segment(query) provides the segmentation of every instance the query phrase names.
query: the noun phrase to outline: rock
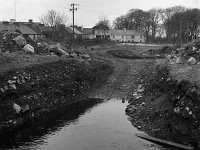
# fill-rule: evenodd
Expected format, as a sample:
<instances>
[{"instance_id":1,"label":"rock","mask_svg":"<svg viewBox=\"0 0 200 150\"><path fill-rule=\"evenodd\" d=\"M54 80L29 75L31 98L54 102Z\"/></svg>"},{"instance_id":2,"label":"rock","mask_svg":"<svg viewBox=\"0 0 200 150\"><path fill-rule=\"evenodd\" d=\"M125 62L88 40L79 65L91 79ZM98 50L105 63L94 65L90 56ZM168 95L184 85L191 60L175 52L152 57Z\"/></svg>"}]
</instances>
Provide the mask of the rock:
<instances>
[{"instance_id":1,"label":"rock","mask_svg":"<svg viewBox=\"0 0 200 150\"><path fill-rule=\"evenodd\" d=\"M21 112L23 113L29 110L30 110L29 105L27 104L23 105L21 107Z\"/></svg>"},{"instance_id":2,"label":"rock","mask_svg":"<svg viewBox=\"0 0 200 150\"><path fill-rule=\"evenodd\" d=\"M196 51L197 49L198 48L194 47L193 46L192 51Z\"/></svg>"},{"instance_id":3,"label":"rock","mask_svg":"<svg viewBox=\"0 0 200 150\"><path fill-rule=\"evenodd\" d=\"M133 119L130 117L127 118L128 121L132 121Z\"/></svg>"},{"instance_id":4,"label":"rock","mask_svg":"<svg viewBox=\"0 0 200 150\"><path fill-rule=\"evenodd\" d=\"M87 54L83 54L82 57L84 59L89 59L90 57L91 56Z\"/></svg>"},{"instance_id":5,"label":"rock","mask_svg":"<svg viewBox=\"0 0 200 150\"><path fill-rule=\"evenodd\" d=\"M195 58L194 57L190 57L188 60L188 63L192 65L196 64L197 62Z\"/></svg>"},{"instance_id":6,"label":"rock","mask_svg":"<svg viewBox=\"0 0 200 150\"><path fill-rule=\"evenodd\" d=\"M144 102L140 104L140 106L144 106L146 104Z\"/></svg>"},{"instance_id":7,"label":"rock","mask_svg":"<svg viewBox=\"0 0 200 150\"><path fill-rule=\"evenodd\" d=\"M4 90L7 91L9 89L8 86L4 86Z\"/></svg>"},{"instance_id":8,"label":"rock","mask_svg":"<svg viewBox=\"0 0 200 150\"><path fill-rule=\"evenodd\" d=\"M178 114L182 113L180 112L180 108L178 107L176 108L174 108L174 112L177 114Z\"/></svg>"},{"instance_id":9,"label":"rock","mask_svg":"<svg viewBox=\"0 0 200 150\"><path fill-rule=\"evenodd\" d=\"M25 52L29 52L34 53L35 52L33 47L31 45L27 44L23 47L23 49Z\"/></svg>"},{"instance_id":10,"label":"rock","mask_svg":"<svg viewBox=\"0 0 200 150\"><path fill-rule=\"evenodd\" d=\"M76 53L72 53L70 56L74 57L73 58L77 57L77 54Z\"/></svg>"},{"instance_id":11,"label":"rock","mask_svg":"<svg viewBox=\"0 0 200 150\"><path fill-rule=\"evenodd\" d=\"M56 45L52 45L49 47L49 51L50 53L53 52L55 53L55 55L59 56L59 57L63 55L68 55L66 56L70 55L65 51L59 47L56 46Z\"/></svg>"},{"instance_id":12,"label":"rock","mask_svg":"<svg viewBox=\"0 0 200 150\"><path fill-rule=\"evenodd\" d=\"M139 89L136 91L140 93L144 92L145 88L144 87Z\"/></svg>"},{"instance_id":13,"label":"rock","mask_svg":"<svg viewBox=\"0 0 200 150\"><path fill-rule=\"evenodd\" d=\"M189 111L188 114L191 115L192 115L192 111Z\"/></svg>"},{"instance_id":14,"label":"rock","mask_svg":"<svg viewBox=\"0 0 200 150\"><path fill-rule=\"evenodd\" d=\"M16 85L15 84L11 84L10 86L12 89L16 89Z\"/></svg>"},{"instance_id":15,"label":"rock","mask_svg":"<svg viewBox=\"0 0 200 150\"><path fill-rule=\"evenodd\" d=\"M183 64L183 61L181 57L179 57L176 59L176 63L179 64Z\"/></svg>"},{"instance_id":16,"label":"rock","mask_svg":"<svg viewBox=\"0 0 200 150\"><path fill-rule=\"evenodd\" d=\"M14 80L7 80L9 81L6 83L12 84L17 82Z\"/></svg>"},{"instance_id":17,"label":"rock","mask_svg":"<svg viewBox=\"0 0 200 150\"><path fill-rule=\"evenodd\" d=\"M137 108L135 106L131 105L130 105L125 109L127 110L125 110L127 114L131 114L137 110Z\"/></svg>"},{"instance_id":18,"label":"rock","mask_svg":"<svg viewBox=\"0 0 200 150\"><path fill-rule=\"evenodd\" d=\"M50 55L53 56L58 56L53 52L51 52Z\"/></svg>"},{"instance_id":19,"label":"rock","mask_svg":"<svg viewBox=\"0 0 200 150\"><path fill-rule=\"evenodd\" d=\"M19 114L21 110L21 108L18 104L14 103L13 104L13 108L16 114Z\"/></svg>"},{"instance_id":20,"label":"rock","mask_svg":"<svg viewBox=\"0 0 200 150\"><path fill-rule=\"evenodd\" d=\"M26 39L21 35L18 36L13 39L16 43L18 46L22 46L26 45Z\"/></svg>"},{"instance_id":21,"label":"rock","mask_svg":"<svg viewBox=\"0 0 200 150\"><path fill-rule=\"evenodd\" d=\"M122 98L122 103L125 103L125 98Z\"/></svg>"},{"instance_id":22,"label":"rock","mask_svg":"<svg viewBox=\"0 0 200 150\"><path fill-rule=\"evenodd\" d=\"M189 112L189 107L186 107L185 110Z\"/></svg>"}]
</instances>

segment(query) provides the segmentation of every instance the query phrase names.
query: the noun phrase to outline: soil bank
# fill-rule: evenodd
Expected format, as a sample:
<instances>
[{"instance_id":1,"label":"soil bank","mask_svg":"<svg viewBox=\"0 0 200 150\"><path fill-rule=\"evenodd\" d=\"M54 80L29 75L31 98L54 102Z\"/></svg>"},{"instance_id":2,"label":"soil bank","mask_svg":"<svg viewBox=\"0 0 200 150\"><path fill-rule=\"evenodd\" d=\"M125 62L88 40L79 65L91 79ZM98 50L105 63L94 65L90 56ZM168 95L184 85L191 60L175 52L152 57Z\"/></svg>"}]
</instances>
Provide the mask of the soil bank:
<instances>
[{"instance_id":1,"label":"soil bank","mask_svg":"<svg viewBox=\"0 0 200 150\"><path fill-rule=\"evenodd\" d=\"M137 82L138 87L132 93L132 97L129 101L129 105L126 110L127 114L128 114L133 125L153 136L171 141L193 146L198 147L200 136L200 129L199 131L200 120L199 111L200 113L199 105L200 107L199 98L199 87L188 80L182 80L180 81L171 75L170 68L166 63L160 64L159 65L155 63L156 64L147 65L139 72L140 76Z\"/></svg>"},{"instance_id":2,"label":"soil bank","mask_svg":"<svg viewBox=\"0 0 200 150\"><path fill-rule=\"evenodd\" d=\"M90 89L102 84L112 72L113 68L105 62L101 60L93 59L86 60L82 59L63 59L52 62L39 64L30 65L23 68L17 68L4 72L0 74L0 130L7 129L14 129L22 125L29 120L33 118L37 118L43 114L59 108L77 101L77 99L86 94ZM14 109L14 105L19 106L18 109ZM80 99L84 99L83 97Z\"/></svg>"}]
</instances>

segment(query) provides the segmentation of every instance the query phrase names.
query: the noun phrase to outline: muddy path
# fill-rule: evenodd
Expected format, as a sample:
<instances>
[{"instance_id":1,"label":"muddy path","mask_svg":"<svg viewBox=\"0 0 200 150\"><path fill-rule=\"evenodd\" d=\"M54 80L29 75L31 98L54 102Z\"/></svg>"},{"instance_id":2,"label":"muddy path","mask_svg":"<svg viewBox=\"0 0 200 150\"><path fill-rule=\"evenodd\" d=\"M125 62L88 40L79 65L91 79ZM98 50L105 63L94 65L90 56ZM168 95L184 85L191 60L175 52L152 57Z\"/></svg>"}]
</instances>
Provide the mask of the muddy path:
<instances>
[{"instance_id":1,"label":"muddy path","mask_svg":"<svg viewBox=\"0 0 200 150\"><path fill-rule=\"evenodd\" d=\"M113 73L106 82L106 83L99 88L92 91L91 90L90 97L102 98L104 99L119 98L128 100L130 97L131 92L137 86L136 84L139 76L138 73L145 65L146 65L155 60L141 59L125 59L117 58L106 53L108 50L104 50L100 51L96 50L98 51L93 51L92 54L93 57L100 58L111 62L114 67L114 71Z\"/></svg>"}]
</instances>

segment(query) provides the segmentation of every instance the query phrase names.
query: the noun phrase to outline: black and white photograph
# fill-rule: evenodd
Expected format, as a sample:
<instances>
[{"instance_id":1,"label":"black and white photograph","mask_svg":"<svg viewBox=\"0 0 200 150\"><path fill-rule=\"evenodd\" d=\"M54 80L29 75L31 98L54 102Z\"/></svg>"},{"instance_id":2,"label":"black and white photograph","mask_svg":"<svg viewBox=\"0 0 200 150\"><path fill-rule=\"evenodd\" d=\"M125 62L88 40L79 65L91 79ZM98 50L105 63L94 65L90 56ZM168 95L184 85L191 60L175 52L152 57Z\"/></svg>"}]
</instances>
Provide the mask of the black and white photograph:
<instances>
[{"instance_id":1,"label":"black and white photograph","mask_svg":"<svg viewBox=\"0 0 200 150\"><path fill-rule=\"evenodd\" d=\"M0 150L200 150L200 0L0 0Z\"/></svg>"}]
</instances>

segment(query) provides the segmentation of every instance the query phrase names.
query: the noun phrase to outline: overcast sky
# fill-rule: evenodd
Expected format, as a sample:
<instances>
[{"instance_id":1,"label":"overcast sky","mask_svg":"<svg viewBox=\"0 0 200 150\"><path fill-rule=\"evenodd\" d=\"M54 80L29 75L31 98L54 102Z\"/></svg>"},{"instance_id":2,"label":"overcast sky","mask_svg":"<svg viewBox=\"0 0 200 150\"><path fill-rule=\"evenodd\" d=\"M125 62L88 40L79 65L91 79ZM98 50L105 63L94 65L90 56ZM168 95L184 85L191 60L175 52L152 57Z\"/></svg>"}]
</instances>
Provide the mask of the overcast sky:
<instances>
[{"instance_id":1,"label":"overcast sky","mask_svg":"<svg viewBox=\"0 0 200 150\"><path fill-rule=\"evenodd\" d=\"M78 25L82 25L85 27L93 27L98 21L100 16L105 16L112 22L115 18L119 16L127 13L129 9L138 8L144 10L148 10L152 8L159 7L164 8L173 6L180 5L191 8L200 8L200 0L0 0L0 20L5 20L9 21L11 18L15 18L15 1L16 3L16 15L17 21L27 21L28 19L32 19L35 21L39 21L39 17L50 9L54 9L61 12L66 14L68 17L67 25L72 24L72 13L69 11L71 3L79 4L78 9L75 13L75 23Z\"/></svg>"}]
</instances>

